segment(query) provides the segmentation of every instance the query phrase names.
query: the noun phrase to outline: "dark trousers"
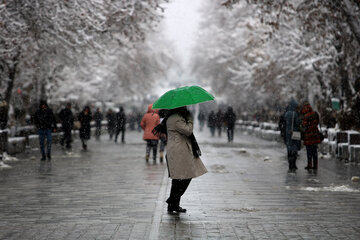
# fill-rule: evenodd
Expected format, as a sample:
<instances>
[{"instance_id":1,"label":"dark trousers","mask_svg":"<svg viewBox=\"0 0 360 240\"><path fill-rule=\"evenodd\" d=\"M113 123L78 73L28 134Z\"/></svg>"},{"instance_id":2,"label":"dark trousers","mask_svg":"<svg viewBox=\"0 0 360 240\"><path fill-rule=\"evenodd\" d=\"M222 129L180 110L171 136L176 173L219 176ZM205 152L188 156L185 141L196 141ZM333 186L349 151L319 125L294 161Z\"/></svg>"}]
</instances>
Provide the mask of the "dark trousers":
<instances>
[{"instance_id":1,"label":"dark trousers","mask_svg":"<svg viewBox=\"0 0 360 240\"><path fill-rule=\"evenodd\" d=\"M65 143L66 144L66 148L71 148L72 137L71 132L71 128L64 128L63 126L63 135L60 141L60 143L63 147Z\"/></svg>"},{"instance_id":2,"label":"dark trousers","mask_svg":"<svg viewBox=\"0 0 360 240\"><path fill-rule=\"evenodd\" d=\"M99 140L101 135L101 124L99 125L100 124L96 124L95 135L97 140Z\"/></svg>"},{"instance_id":3,"label":"dark trousers","mask_svg":"<svg viewBox=\"0 0 360 240\"><path fill-rule=\"evenodd\" d=\"M153 151L153 160L156 160L157 150L158 144L158 140L146 140L147 143L146 148L146 155L150 155L151 148Z\"/></svg>"},{"instance_id":4,"label":"dark trousers","mask_svg":"<svg viewBox=\"0 0 360 240\"><path fill-rule=\"evenodd\" d=\"M214 136L215 134L215 127L210 127L211 136Z\"/></svg>"},{"instance_id":5,"label":"dark trousers","mask_svg":"<svg viewBox=\"0 0 360 240\"><path fill-rule=\"evenodd\" d=\"M318 156L317 145L307 145L306 148L307 152L307 156L308 164L307 166L311 168L317 169L318 165Z\"/></svg>"},{"instance_id":6,"label":"dark trousers","mask_svg":"<svg viewBox=\"0 0 360 240\"><path fill-rule=\"evenodd\" d=\"M41 153L43 158L47 157L46 156L45 147L45 137L47 140L47 155L50 156L51 154L52 135L52 133L51 129L40 129L38 132L39 136L39 140Z\"/></svg>"},{"instance_id":7,"label":"dark trousers","mask_svg":"<svg viewBox=\"0 0 360 240\"><path fill-rule=\"evenodd\" d=\"M297 155L297 151L288 151L288 158L289 166L289 170L295 170L297 169L296 164Z\"/></svg>"},{"instance_id":8,"label":"dark trousers","mask_svg":"<svg viewBox=\"0 0 360 240\"><path fill-rule=\"evenodd\" d=\"M125 140L125 128L120 128L122 129L116 129L115 138L115 142L117 142L118 136L120 133L120 132L122 133L121 138L121 140L124 144Z\"/></svg>"},{"instance_id":9,"label":"dark trousers","mask_svg":"<svg viewBox=\"0 0 360 240\"><path fill-rule=\"evenodd\" d=\"M227 128L228 142L232 142L233 141L234 131L234 127L229 127Z\"/></svg>"},{"instance_id":10,"label":"dark trousers","mask_svg":"<svg viewBox=\"0 0 360 240\"><path fill-rule=\"evenodd\" d=\"M192 179L173 179L169 198L166 201L167 203L173 205L171 206L178 207L180 204L180 200L182 195L184 194Z\"/></svg>"}]
</instances>

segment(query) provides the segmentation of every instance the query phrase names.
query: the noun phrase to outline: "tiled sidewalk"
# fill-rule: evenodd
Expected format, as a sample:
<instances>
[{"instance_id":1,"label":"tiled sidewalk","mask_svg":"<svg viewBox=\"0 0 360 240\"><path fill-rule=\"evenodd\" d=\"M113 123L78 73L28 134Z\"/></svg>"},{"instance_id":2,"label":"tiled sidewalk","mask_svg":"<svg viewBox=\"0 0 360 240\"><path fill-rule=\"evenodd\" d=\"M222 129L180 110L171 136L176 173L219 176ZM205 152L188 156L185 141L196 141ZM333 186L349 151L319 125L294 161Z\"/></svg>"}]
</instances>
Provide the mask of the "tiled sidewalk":
<instances>
[{"instance_id":1,"label":"tiled sidewalk","mask_svg":"<svg viewBox=\"0 0 360 240\"><path fill-rule=\"evenodd\" d=\"M24 154L21 161L11 169L0 172L0 239L208 239L360 239L360 184L350 182L352 175L360 175L359 167L347 165L332 159L321 159L317 173L309 173L303 169L305 165L305 154L301 151L298 163L299 171L295 174L288 174L285 149L281 144L265 141L249 136L236 134L234 143L228 145L224 136L211 138L207 132L197 134L203 154L202 159L210 172L192 181L182 200L182 206L188 209L188 213L177 215L168 215L164 201L170 189L170 182L167 177L166 164L152 163L146 164L144 158L145 145L138 132L127 132L127 143L123 145L108 141L105 135L100 142L90 141L90 152L75 151L72 155L68 155L59 150L55 151L52 163L41 163L37 160L28 160L38 152Z\"/></svg>"}]
</instances>

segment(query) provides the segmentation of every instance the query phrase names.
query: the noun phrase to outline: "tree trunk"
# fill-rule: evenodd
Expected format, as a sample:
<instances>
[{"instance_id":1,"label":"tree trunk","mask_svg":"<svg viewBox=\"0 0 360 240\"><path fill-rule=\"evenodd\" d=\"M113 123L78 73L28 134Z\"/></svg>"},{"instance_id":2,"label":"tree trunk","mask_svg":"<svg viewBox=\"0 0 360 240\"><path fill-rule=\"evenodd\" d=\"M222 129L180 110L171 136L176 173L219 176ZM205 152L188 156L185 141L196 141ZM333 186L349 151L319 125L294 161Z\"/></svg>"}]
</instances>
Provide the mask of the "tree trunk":
<instances>
[{"instance_id":1,"label":"tree trunk","mask_svg":"<svg viewBox=\"0 0 360 240\"><path fill-rule=\"evenodd\" d=\"M0 123L0 129L4 129L7 127L8 121L9 108L15 81L16 73L19 57L20 54L18 53L13 59L13 67L12 65L9 69L9 78L10 80L7 87L4 100L6 101L7 105L6 104L3 114L4 112L4 117Z\"/></svg>"}]
</instances>

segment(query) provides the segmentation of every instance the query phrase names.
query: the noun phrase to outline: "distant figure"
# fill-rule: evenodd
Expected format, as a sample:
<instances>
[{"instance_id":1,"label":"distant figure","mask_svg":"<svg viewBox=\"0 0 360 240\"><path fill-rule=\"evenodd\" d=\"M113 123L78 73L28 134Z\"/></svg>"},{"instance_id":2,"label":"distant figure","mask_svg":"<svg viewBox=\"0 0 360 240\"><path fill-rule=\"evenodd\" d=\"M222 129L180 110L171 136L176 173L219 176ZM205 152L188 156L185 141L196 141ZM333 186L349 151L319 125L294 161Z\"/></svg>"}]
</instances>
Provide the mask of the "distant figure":
<instances>
[{"instance_id":1,"label":"distant figure","mask_svg":"<svg viewBox=\"0 0 360 240\"><path fill-rule=\"evenodd\" d=\"M148 163L149 160L151 148L153 151L153 158L154 162L156 161L157 149L158 144L159 136L152 133L152 131L159 123L160 125L160 117L158 113L154 110L152 108L152 104L150 104L149 103L147 112L143 117L140 124L141 128L144 130L143 139L147 142L146 149L146 154L145 158Z\"/></svg>"},{"instance_id":2,"label":"distant figure","mask_svg":"<svg viewBox=\"0 0 360 240\"><path fill-rule=\"evenodd\" d=\"M106 116L107 122L107 127L110 141L111 139L112 141L113 134L114 136L115 129L115 125L116 119L114 118L116 118L115 114L112 109L109 109Z\"/></svg>"},{"instance_id":3,"label":"distant figure","mask_svg":"<svg viewBox=\"0 0 360 240\"><path fill-rule=\"evenodd\" d=\"M120 107L120 109L118 113L116 113L115 122L115 130L116 128L115 135L115 143L117 142L118 136L120 133L121 132L122 134L121 139L122 143L125 143L125 135L126 119L126 115L125 115L123 107Z\"/></svg>"},{"instance_id":4,"label":"distant figure","mask_svg":"<svg viewBox=\"0 0 360 240\"><path fill-rule=\"evenodd\" d=\"M215 135L216 121L216 116L214 112L215 111L211 111L208 117L208 126L210 130L211 134L211 136L214 136Z\"/></svg>"},{"instance_id":5,"label":"distant figure","mask_svg":"<svg viewBox=\"0 0 360 240\"><path fill-rule=\"evenodd\" d=\"M94 118L96 130L95 131L95 135L97 140L100 140L101 132L101 123L103 119L103 114L101 113L100 108L97 108L93 118Z\"/></svg>"},{"instance_id":6,"label":"distant figure","mask_svg":"<svg viewBox=\"0 0 360 240\"><path fill-rule=\"evenodd\" d=\"M297 168L296 163L297 156L298 152L300 149L301 145L301 141L292 139L292 135L293 131L300 132L300 126L301 122L299 114L297 110L298 105L294 99L291 99L288 105L287 110L284 116L285 122L285 141L287 148L289 167L289 172L295 172Z\"/></svg>"},{"instance_id":7,"label":"distant figure","mask_svg":"<svg viewBox=\"0 0 360 240\"><path fill-rule=\"evenodd\" d=\"M64 147L64 144L66 144L66 149L71 149L72 136L71 132L73 128L74 122L74 116L71 109L71 103L67 103L65 108L62 109L58 115L61 121L62 125L63 135L60 141L61 146Z\"/></svg>"},{"instance_id":8,"label":"distant figure","mask_svg":"<svg viewBox=\"0 0 360 240\"><path fill-rule=\"evenodd\" d=\"M222 129L224 121L224 116L221 110L222 109L219 109L216 115L216 126L218 130L218 136L221 137Z\"/></svg>"},{"instance_id":9,"label":"distant figure","mask_svg":"<svg viewBox=\"0 0 360 240\"><path fill-rule=\"evenodd\" d=\"M81 126L79 130L80 138L82 142L82 146L85 151L87 150L87 146L86 142L91 138L91 126L92 116L91 111L89 106L85 106L81 113L79 114L78 118L79 122L80 120Z\"/></svg>"},{"instance_id":10,"label":"distant figure","mask_svg":"<svg viewBox=\"0 0 360 240\"><path fill-rule=\"evenodd\" d=\"M318 128L319 120L319 116L317 112L313 111L311 106L309 103L305 103L301 110L301 112L303 115L302 125L302 129L304 133L304 145L306 146L307 154L307 166L304 168L307 170L314 169L312 170L317 170L318 168L318 156L317 145L322 142L321 141L320 136L320 132Z\"/></svg>"},{"instance_id":11,"label":"distant figure","mask_svg":"<svg viewBox=\"0 0 360 240\"><path fill-rule=\"evenodd\" d=\"M198 115L198 118L200 127L200 131L202 131L205 124L206 117L203 111L200 111Z\"/></svg>"},{"instance_id":12,"label":"distant figure","mask_svg":"<svg viewBox=\"0 0 360 240\"><path fill-rule=\"evenodd\" d=\"M227 111L224 116L224 120L226 124L227 128L228 143L229 142L233 142L234 130L236 119L236 115L233 111L232 107L228 107Z\"/></svg>"},{"instance_id":13,"label":"distant figure","mask_svg":"<svg viewBox=\"0 0 360 240\"><path fill-rule=\"evenodd\" d=\"M51 158L51 154L52 136L52 131L56 132L57 129L55 116L52 111L48 106L46 102L47 101L41 100L43 101L40 101L39 109L37 111L34 116L34 123L38 130L40 147L41 152L42 156L41 161L45 161L47 157L50 162ZM45 154L45 137L47 141L47 151Z\"/></svg>"}]
</instances>

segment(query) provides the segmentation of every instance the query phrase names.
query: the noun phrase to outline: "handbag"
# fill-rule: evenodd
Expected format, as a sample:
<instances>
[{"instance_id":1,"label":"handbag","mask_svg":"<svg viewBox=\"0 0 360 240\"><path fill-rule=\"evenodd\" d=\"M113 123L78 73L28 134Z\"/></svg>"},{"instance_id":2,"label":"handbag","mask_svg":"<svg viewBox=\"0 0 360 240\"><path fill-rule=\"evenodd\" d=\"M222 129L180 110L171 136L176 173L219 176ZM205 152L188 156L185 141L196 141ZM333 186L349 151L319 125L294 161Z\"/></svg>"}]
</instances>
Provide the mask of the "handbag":
<instances>
[{"instance_id":1,"label":"handbag","mask_svg":"<svg viewBox=\"0 0 360 240\"><path fill-rule=\"evenodd\" d=\"M300 141L301 139L301 132L299 131L293 131L294 120L294 116L295 112L293 112L292 122L292 126L291 131L292 129L291 134L291 139L294 140Z\"/></svg>"},{"instance_id":2,"label":"handbag","mask_svg":"<svg viewBox=\"0 0 360 240\"><path fill-rule=\"evenodd\" d=\"M74 129L80 129L81 127L81 122L79 121L74 121Z\"/></svg>"}]
</instances>

